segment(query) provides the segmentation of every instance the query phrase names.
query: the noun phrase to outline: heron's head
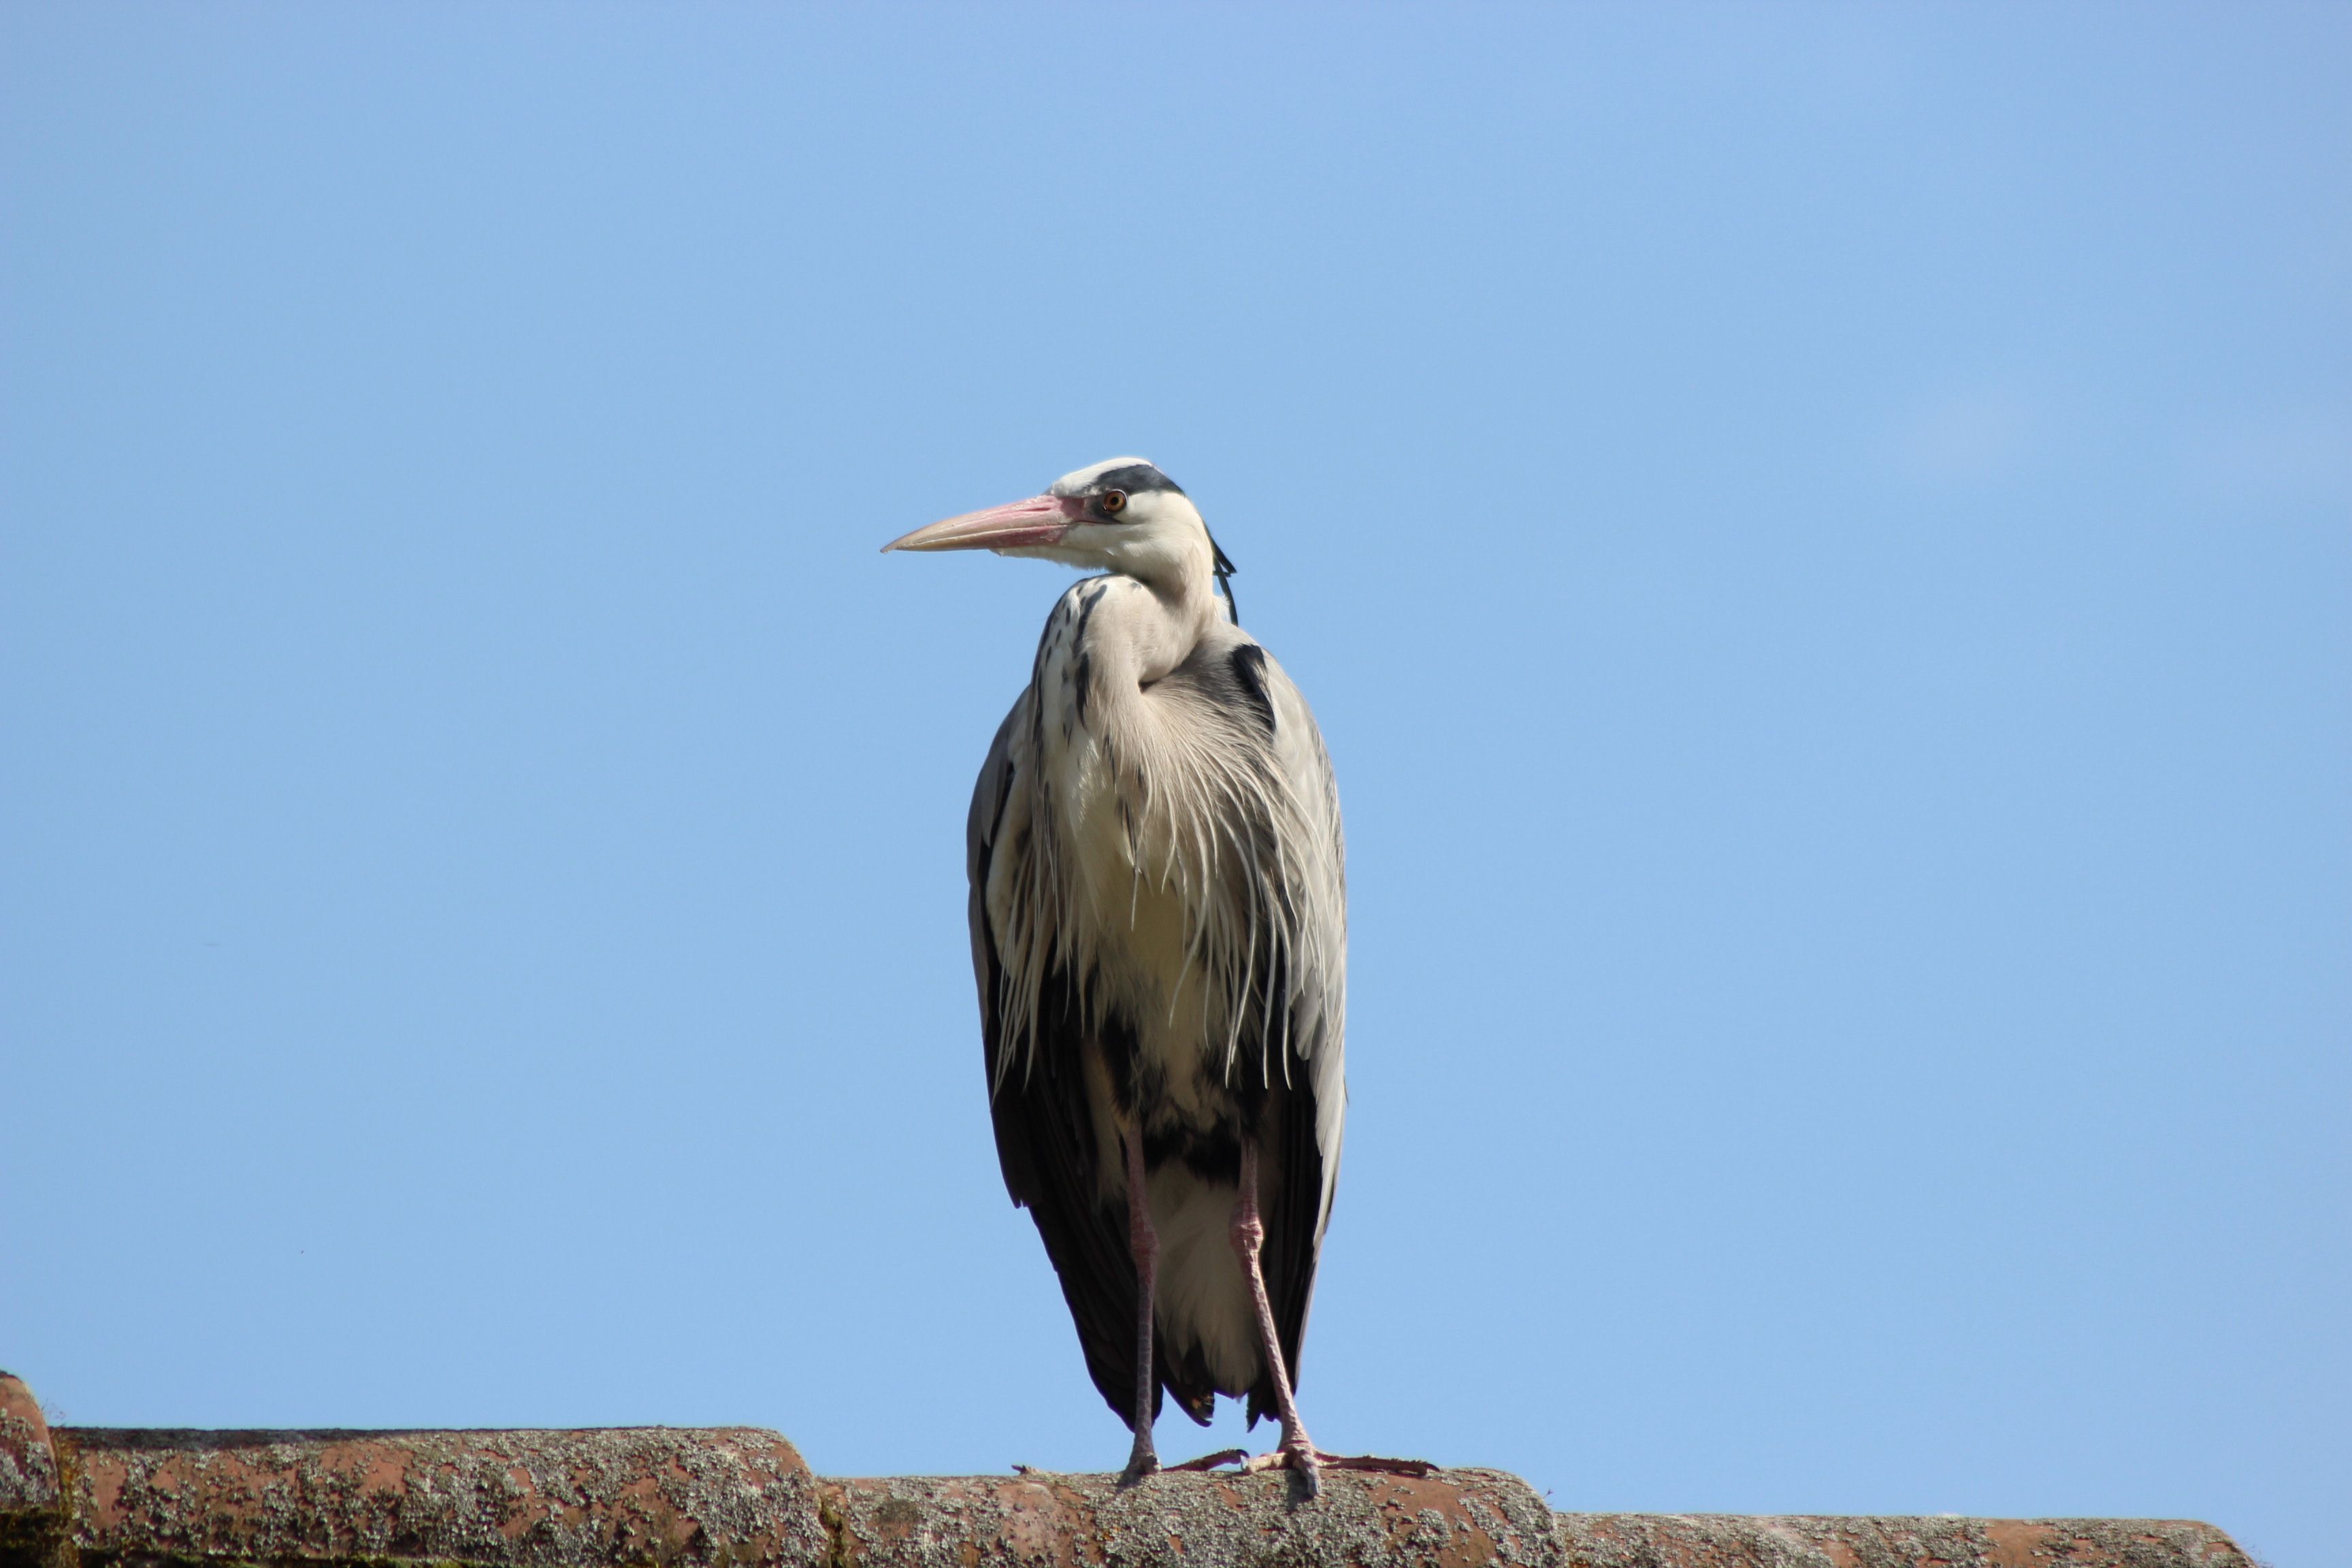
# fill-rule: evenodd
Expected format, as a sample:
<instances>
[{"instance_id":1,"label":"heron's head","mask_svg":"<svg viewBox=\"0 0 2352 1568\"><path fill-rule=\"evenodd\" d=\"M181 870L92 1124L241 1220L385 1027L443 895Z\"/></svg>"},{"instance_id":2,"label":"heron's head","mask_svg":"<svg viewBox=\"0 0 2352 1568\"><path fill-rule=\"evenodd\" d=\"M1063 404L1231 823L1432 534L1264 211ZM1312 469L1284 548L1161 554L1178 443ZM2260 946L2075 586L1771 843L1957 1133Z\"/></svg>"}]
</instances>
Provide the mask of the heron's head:
<instances>
[{"instance_id":1,"label":"heron's head","mask_svg":"<svg viewBox=\"0 0 2352 1568\"><path fill-rule=\"evenodd\" d=\"M1211 537L1200 512L1181 489L1152 464L1141 458L1121 456L1066 474L1040 496L948 519L909 533L883 547L886 552L988 549L1003 555L1036 557L1121 574L1171 590L1233 571Z\"/></svg>"}]
</instances>

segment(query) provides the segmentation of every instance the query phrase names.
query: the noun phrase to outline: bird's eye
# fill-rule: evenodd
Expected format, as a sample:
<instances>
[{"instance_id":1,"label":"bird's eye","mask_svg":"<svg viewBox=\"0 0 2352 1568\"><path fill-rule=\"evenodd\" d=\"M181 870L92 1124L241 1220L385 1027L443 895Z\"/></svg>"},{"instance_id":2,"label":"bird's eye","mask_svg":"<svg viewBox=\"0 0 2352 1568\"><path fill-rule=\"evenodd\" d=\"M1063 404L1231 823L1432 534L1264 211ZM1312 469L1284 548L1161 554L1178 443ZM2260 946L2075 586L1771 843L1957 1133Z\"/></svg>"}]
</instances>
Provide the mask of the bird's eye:
<instances>
[{"instance_id":1,"label":"bird's eye","mask_svg":"<svg viewBox=\"0 0 2352 1568\"><path fill-rule=\"evenodd\" d=\"M1098 504L1103 512L1109 515L1116 515L1127 508L1128 497L1124 491L1114 489L1104 491L1099 498Z\"/></svg>"}]
</instances>

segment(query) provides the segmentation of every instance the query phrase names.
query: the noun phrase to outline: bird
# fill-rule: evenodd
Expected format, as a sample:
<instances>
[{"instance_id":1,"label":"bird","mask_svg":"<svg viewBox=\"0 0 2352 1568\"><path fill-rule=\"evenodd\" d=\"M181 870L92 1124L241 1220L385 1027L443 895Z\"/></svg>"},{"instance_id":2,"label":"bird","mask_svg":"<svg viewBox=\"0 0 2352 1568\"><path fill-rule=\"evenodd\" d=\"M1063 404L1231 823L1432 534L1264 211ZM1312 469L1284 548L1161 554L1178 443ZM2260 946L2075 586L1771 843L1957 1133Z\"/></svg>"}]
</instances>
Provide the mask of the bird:
<instances>
[{"instance_id":1,"label":"bird","mask_svg":"<svg viewBox=\"0 0 2352 1568\"><path fill-rule=\"evenodd\" d=\"M996 731L973 791L967 823L969 918L991 1112L1002 1175L1014 1205L1028 1209L1059 1279L1095 1388L1134 1435L1122 1480L1132 1485L1160 1468L1152 1430L1165 1395L1202 1426L1222 1394L1279 1424L1278 1447L1252 1460L1232 1450L1175 1468L1288 1468L1312 1496L1323 1465L1427 1472L1425 1464L1326 1454L1311 1442L1295 1400L1299 1360L1339 1173L1345 1121L1346 906L1344 837L1335 774L1314 714L1288 675L1237 620L1227 559L1189 494L1148 459L1120 456L1067 473L1039 496L946 519L894 540L884 552L991 551L1092 570L1060 595L1045 624L1026 686Z\"/></svg>"}]
</instances>

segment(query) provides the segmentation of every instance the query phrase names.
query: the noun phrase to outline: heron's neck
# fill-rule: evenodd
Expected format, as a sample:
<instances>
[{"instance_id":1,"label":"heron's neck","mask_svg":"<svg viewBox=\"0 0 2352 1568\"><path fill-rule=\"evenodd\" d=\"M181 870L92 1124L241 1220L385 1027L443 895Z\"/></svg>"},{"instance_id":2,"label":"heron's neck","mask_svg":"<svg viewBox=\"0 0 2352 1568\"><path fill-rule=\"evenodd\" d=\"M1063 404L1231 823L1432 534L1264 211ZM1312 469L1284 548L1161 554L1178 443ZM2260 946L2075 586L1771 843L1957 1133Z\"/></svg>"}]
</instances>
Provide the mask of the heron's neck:
<instances>
[{"instance_id":1,"label":"heron's neck","mask_svg":"<svg viewBox=\"0 0 2352 1568\"><path fill-rule=\"evenodd\" d=\"M1113 578L1118 586L1097 608L1094 637L1102 679L1116 689L1135 691L1159 681L1184 662L1220 616L1205 557L1196 572L1171 573L1155 579L1120 574Z\"/></svg>"}]
</instances>

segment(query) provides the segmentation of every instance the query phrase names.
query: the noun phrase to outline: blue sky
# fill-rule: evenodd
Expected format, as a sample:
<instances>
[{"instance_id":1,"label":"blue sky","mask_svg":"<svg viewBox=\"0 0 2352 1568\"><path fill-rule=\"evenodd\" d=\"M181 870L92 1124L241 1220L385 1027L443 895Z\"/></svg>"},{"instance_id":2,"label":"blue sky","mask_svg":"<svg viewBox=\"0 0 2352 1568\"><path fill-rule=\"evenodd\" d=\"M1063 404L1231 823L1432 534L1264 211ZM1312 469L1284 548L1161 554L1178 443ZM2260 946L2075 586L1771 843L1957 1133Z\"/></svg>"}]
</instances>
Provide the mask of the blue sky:
<instances>
[{"instance_id":1,"label":"blue sky","mask_svg":"<svg viewBox=\"0 0 2352 1568\"><path fill-rule=\"evenodd\" d=\"M33 7L0 23L0 1354L68 1422L213 1426L766 1424L834 1473L1114 1467L1126 1437L1089 1388L1043 1252L995 1173L962 927L961 826L969 783L1065 574L1037 563L878 556L884 540L1116 452L1144 452L1186 484L1238 563L1245 616L1318 707L1349 811L1353 944L1350 1141L1300 1392L1322 1443L1518 1469L1564 1508L2201 1515L2283 1568L2352 1563L2352 14L2328 7L1475 8Z\"/></svg>"}]
</instances>

